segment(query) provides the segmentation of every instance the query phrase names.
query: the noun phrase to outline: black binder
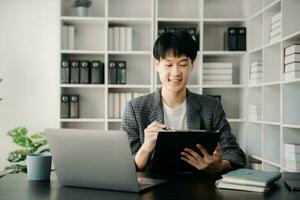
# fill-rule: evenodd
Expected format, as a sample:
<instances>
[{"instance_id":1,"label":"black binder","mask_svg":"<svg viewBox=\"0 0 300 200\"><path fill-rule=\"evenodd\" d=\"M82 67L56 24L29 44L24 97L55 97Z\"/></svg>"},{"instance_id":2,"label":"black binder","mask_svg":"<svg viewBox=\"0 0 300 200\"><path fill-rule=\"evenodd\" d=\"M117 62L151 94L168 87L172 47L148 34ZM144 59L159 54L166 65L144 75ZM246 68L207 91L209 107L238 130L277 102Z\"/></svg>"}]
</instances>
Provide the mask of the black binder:
<instances>
[{"instance_id":1,"label":"black binder","mask_svg":"<svg viewBox=\"0 0 300 200\"><path fill-rule=\"evenodd\" d=\"M94 84L104 84L104 63L103 63L100 61L91 61L91 83Z\"/></svg>"},{"instance_id":2,"label":"black binder","mask_svg":"<svg viewBox=\"0 0 300 200\"><path fill-rule=\"evenodd\" d=\"M178 29L174 27L170 27L166 30L169 32L176 32L177 30Z\"/></svg>"},{"instance_id":3,"label":"black binder","mask_svg":"<svg viewBox=\"0 0 300 200\"><path fill-rule=\"evenodd\" d=\"M74 84L78 84L79 83L80 75L79 66L79 62L77 61L71 61L71 78L70 83Z\"/></svg>"},{"instance_id":4,"label":"black binder","mask_svg":"<svg viewBox=\"0 0 300 200\"><path fill-rule=\"evenodd\" d=\"M159 27L158 32L158 36L159 36L167 32L167 28L163 27Z\"/></svg>"},{"instance_id":5,"label":"black binder","mask_svg":"<svg viewBox=\"0 0 300 200\"><path fill-rule=\"evenodd\" d=\"M126 61L118 61L117 64L117 83L120 84L126 84Z\"/></svg>"},{"instance_id":6,"label":"black binder","mask_svg":"<svg viewBox=\"0 0 300 200\"><path fill-rule=\"evenodd\" d=\"M70 118L79 118L79 95L70 95Z\"/></svg>"},{"instance_id":7,"label":"black binder","mask_svg":"<svg viewBox=\"0 0 300 200\"><path fill-rule=\"evenodd\" d=\"M115 61L110 61L109 64L108 68L109 68L108 74L109 76L109 84L116 84L117 82L117 62Z\"/></svg>"},{"instance_id":8,"label":"black binder","mask_svg":"<svg viewBox=\"0 0 300 200\"><path fill-rule=\"evenodd\" d=\"M90 76L90 71L89 62L87 61L81 61L79 62L80 66L80 83L83 84L89 84L90 80L89 82Z\"/></svg>"},{"instance_id":9,"label":"black binder","mask_svg":"<svg viewBox=\"0 0 300 200\"><path fill-rule=\"evenodd\" d=\"M237 28L233 27L229 27L227 33L227 49L230 51L234 51L238 50L237 47Z\"/></svg>"},{"instance_id":10,"label":"black binder","mask_svg":"<svg viewBox=\"0 0 300 200\"><path fill-rule=\"evenodd\" d=\"M61 118L68 118L70 117L69 113L70 115L70 105L69 96L67 95L61 95Z\"/></svg>"},{"instance_id":11,"label":"black binder","mask_svg":"<svg viewBox=\"0 0 300 200\"><path fill-rule=\"evenodd\" d=\"M70 81L70 68L69 61L65 60L62 60L61 65L61 83L69 83Z\"/></svg>"},{"instance_id":12,"label":"black binder","mask_svg":"<svg viewBox=\"0 0 300 200\"><path fill-rule=\"evenodd\" d=\"M245 51L246 49L246 29L245 27L241 27L236 29L237 35L237 50L241 51Z\"/></svg>"}]
</instances>

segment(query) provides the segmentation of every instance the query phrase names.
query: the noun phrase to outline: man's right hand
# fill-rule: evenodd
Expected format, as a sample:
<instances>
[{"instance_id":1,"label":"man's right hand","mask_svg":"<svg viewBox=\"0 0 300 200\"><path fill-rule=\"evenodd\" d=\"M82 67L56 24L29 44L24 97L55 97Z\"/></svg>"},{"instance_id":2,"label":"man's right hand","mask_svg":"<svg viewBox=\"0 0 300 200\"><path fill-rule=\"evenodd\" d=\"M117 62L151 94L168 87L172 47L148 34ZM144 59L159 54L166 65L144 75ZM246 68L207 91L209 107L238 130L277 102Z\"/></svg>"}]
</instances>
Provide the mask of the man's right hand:
<instances>
[{"instance_id":1,"label":"man's right hand","mask_svg":"<svg viewBox=\"0 0 300 200\"><path fill-rule=\"evenodd\" d=\"M163 129L161 128L166 128L166 125L164 124L162 124L156 121L155 121L148 125L146 129L144 129L144 141L143 148L148 151L151 152L154 148L155 147L158 134L159 131Z\"/></svg>"}]
</instances>

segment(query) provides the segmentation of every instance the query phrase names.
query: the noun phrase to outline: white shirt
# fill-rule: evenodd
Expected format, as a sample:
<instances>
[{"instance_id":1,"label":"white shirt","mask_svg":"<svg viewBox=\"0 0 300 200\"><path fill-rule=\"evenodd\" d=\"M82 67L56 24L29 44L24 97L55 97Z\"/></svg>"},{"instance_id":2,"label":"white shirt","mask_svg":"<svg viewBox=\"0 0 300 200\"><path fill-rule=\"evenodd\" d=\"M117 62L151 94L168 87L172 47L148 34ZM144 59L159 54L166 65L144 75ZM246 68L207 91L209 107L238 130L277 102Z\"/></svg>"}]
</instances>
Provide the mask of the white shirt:
<instances>
[{"instance_id":1,"label":"white shirt","mask_svg":"<svg viewBox=\"0 0 300 200\"><path fill-rule=\"evenodd\" d=\"M163 101L164 118L164 122L167 127L170 128L172 127L174 129L187 129L186 110L186 99L181 105L175 108L171 108Z\"/></svg>"}]
</instances>

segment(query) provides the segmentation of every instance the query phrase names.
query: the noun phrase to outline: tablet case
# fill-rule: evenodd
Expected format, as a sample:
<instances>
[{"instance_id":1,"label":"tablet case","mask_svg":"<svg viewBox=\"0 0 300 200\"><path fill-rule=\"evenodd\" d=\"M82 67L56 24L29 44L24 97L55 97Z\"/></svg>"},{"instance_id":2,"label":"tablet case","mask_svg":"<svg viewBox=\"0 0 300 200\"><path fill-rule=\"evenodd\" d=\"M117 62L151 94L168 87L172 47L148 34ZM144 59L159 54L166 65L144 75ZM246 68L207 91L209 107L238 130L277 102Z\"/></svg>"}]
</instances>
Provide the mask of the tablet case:
<instances>
[{"instance_id":1,"label":"tablet case","mask_svg":"<svg viewBox=\"0 0 300 200\"><path fill-rule=\"evenodd\" d=\"M150 166L150 172L158 173L162 173L166 172L168 173L181 172L196 172L197 170L196 168L190 165L181 159L181 153L185 147L189 147L197 152L202 155L200 151L196 146L196 144L201 144L207 150L209 154L212 154L215 149L220 137L220 132L211 132L203 130L194 130L182 131L184 130L177 131L172 130L170 131L162 131L158 133L158 135L155 148Z\"/></svg>"},{"instance_id":2,"label":"tablet case","mask_svg":"<svg viewBox=\"0 0 300 200\"><path fill-rule=\"evenodd\" d=\"M284 182L287 188L291 191L300 191L300 180L287 180Z\"/></svg>"}]
</instances>

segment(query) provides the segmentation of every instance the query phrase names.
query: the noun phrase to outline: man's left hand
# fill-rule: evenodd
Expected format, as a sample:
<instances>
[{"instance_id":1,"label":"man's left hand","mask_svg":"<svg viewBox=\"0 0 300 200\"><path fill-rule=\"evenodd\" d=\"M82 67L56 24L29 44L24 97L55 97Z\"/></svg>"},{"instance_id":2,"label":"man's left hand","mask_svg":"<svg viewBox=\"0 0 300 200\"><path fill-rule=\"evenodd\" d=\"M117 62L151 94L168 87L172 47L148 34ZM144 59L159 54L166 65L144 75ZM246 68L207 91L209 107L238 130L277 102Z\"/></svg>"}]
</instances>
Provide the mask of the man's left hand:
<instances>
[{"instance_id":1,"label":"man's left hand","mask_svg":"<svg viewBox=\"0 0 300 200\"><path fill-rule=\"evenodd\" d=\"M208 171L206 172L215 173L220 173L230 168L230 162L227 160L223 160L222 157L222 152L219 143L211 156L207 151L201 144L197 144L196 147L200 150L203 155L203 157L193 150L189 148L185 148L183 152L181 152L181 156L182 155L181 159L185 161L199 170Z\"/></svg>"}]
</instances>

